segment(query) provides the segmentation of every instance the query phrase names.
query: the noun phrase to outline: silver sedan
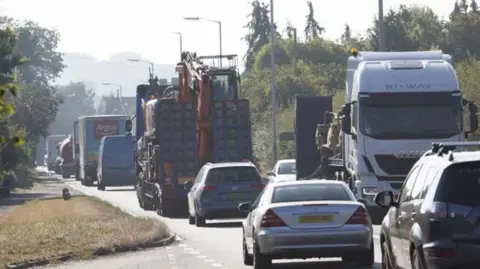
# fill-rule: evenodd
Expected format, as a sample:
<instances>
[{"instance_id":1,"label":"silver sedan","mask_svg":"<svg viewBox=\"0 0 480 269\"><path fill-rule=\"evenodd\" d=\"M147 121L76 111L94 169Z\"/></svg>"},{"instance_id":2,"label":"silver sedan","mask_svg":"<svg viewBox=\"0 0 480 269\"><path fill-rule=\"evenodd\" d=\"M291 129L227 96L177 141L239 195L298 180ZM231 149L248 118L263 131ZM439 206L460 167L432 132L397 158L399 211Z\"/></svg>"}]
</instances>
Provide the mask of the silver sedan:
<instances>
[{"instance_id":1,"label":"silver sedan","mask_svg":"<svg viewBox=\"0 0 480 269\"><path fill-rule=\"evenodd\" d=\"M263 191L253 205L248 203L239 204L239 210L249 212L248 217L242 222L243 232L243 260L245 265L253 265L255 269L266 268L270 267L273 259L287 259L333 257L341 257L344 262L353 263L359 267L372 267L374 262L373 232L371 220L363 204L357 201L354 195L345 183L336 181L318 180L286 182L269 184Z\"/></svg>"}]
</instances>

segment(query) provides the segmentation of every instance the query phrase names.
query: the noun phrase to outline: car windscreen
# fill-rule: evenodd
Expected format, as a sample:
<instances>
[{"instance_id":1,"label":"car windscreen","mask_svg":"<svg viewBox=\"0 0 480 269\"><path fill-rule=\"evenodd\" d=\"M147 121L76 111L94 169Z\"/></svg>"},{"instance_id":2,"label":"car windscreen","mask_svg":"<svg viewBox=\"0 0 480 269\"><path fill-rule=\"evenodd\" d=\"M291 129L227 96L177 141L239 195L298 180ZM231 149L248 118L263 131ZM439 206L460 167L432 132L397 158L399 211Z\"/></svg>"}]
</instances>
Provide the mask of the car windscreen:
<instances>
[{"instance_id":1,"label":"car windscreen","mask_svg":"<svg viewBox=\"0 0 480 269\"><path fill-rule=\"evenodd\" d=\"M453 164L444 171L440 179L435 196L435 201L474 207L480 205L480 162L467 162L463 163Z\"/></svg>"},{"instance_id":2,"label":"car windscreen","mask_svg":"<svg viewBox=\"0 0 480 269\"><path fill-rule=\"evenodd\" d=\"M296 184L292 185L286 185L278 186L274 187L272 199L272 203L294 202L311 201L351 201L352 199L348 193L345 187L340 185L328 184Z\"/></svg>"},{"instance_id":3,"label":"car windscreen","mask_svg":"<svg viewBox=\"0 0 480 269\"><path fill-rule=\"evenodd\" d=\"M218 168L212 168L208 173L206 179L206 184L220 184L240 182L256 182L261 183L262 181L261 177L258 171L255 167L220 167Z\"/></svg>"},{"instance_id":4,"label":"car windscreen","mask_svg":"<svg viewBox=\"0 0 480 269\"><path fill-rule=\"evenodd\" d=\"M278 169L278 174L296 174L296 163L294 162L286 162L284 163L280 163Z\"/></svg>"}]
</instances>

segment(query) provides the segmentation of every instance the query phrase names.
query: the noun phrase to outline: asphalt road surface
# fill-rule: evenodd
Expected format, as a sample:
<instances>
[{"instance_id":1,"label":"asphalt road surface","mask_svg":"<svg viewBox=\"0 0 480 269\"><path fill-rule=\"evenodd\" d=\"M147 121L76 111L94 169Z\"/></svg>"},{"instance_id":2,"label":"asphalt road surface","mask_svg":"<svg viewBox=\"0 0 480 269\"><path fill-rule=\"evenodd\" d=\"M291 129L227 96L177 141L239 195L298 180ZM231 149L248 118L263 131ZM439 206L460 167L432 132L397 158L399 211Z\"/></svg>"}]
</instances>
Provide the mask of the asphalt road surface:
<instances>
[{"instance_id":1,"label":"asphalt road surface","mask_svg":"<svg viewBox=\"0 0 480 269\"><path fill-rule=\"evenodd\" d=\"M96 268L107 269L147 269L151 268L174 269L187 268L196 269L246 269L251 267L243 265L242 258L240 220L216 221L207 221L207 226L199 228L188 224L187 219L173 219L160 217L154 212L143 211L139 208L135 192L133 187L107 187L107 191L99 191L94 187L86 187L77 182L72 178L64 181L71 187L88 195L95 196L116 206L133 215L157 218L162 220L170 227L171 231L177 234L180 238L176 243L167 247L107 257L90 261L72 262L54 268L65 268L74 269L85 268L92 269ZM335 269L347 269L352 267L342 263L340 259L311 259L307 260L284 260L274 261L274 269L308 269L312 268ZM375 268L381 268L381 258L378 233L380 228L374 225L375 255Z\"/></svg>"}]
</instances>

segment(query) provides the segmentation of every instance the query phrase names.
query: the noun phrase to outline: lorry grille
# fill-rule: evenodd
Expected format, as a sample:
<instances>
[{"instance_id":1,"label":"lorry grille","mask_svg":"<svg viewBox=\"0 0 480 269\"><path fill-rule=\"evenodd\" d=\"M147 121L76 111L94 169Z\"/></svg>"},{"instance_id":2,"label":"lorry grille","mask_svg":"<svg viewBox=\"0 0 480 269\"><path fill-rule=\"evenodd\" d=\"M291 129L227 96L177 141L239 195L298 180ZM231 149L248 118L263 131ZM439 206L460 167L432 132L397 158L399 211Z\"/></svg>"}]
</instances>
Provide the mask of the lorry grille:
<instances>
[{"instance_id":1,"label":"lorry grille","mask_svg":"<svg viewBox=\"0 0 480 269\"><path fill-rule=\"evenodd\" d=\"M375 155L375 159L379 167L386 173L392 175L407 175L412 167L416 163L419 158L398 158L393 155Z\"/></svg>"}]
</instances>

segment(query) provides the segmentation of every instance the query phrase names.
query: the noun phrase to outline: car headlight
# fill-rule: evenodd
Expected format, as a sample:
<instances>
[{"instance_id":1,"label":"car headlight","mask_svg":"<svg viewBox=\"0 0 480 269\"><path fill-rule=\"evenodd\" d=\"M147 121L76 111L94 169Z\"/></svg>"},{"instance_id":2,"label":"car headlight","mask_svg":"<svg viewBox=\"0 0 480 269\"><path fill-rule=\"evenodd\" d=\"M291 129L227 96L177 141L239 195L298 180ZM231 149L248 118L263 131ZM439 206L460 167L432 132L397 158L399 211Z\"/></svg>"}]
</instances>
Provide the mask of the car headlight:
<instances>
[{"instance_id":1,"label":"car headlight","mask_svg":"<svg viewBox=\"0 0 480 269\"><path fill-rule=\"evenodd\" d=\"M375 187L366 187L362 188L362 192L364 195L375 196L378 191L379 190Z\"/></svg>"}]
</instances>

